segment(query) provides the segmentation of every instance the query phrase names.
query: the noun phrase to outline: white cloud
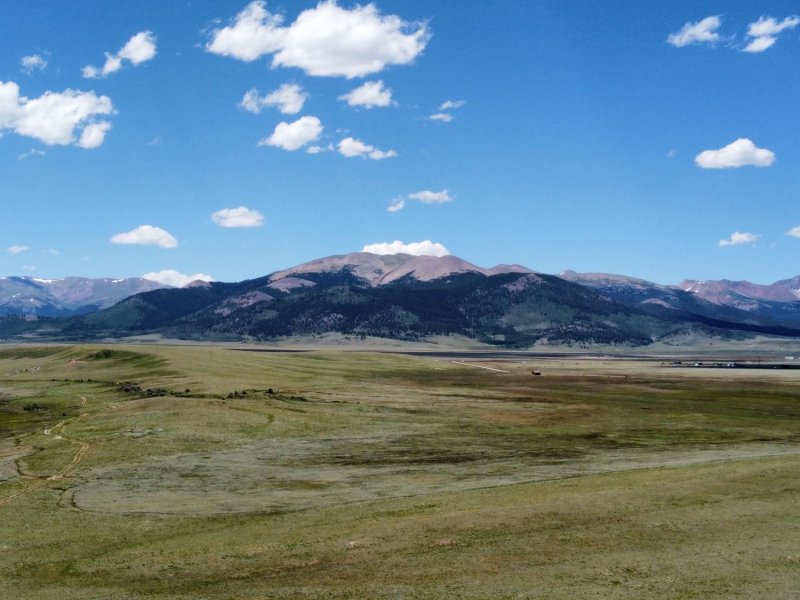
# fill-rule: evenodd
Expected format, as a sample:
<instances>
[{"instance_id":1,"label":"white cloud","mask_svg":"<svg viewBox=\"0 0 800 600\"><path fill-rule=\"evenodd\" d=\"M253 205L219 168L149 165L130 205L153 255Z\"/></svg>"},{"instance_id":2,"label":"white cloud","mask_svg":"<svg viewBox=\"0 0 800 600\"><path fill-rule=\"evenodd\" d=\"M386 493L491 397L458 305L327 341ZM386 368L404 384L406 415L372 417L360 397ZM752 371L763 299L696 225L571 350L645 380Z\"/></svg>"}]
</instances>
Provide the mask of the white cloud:
<instances>
[{"instance_id":1,"label":"white cloud","mask_svg":"<svg viewBox=\"0 0 800 600\"><path fill-rule=\"evenodd\" d=\"M103 144L106 134L111 127L111 124L107 122L100 122L88 125L84 129L77 144L80 148L88 149L97 148Z\"/></svg>"},{"instance_id":2,"label":"white cloud","mask_svg":"<svg viewBox=\"0 0 800 600\"><path fill-rule=\"evenodd\" d=\"M18 160L24 160L31 157L38 156L45 156L46 152L36 149L32 149L28 151L17 156Z\"/></svg>"},{"instance_id":3,"label":"white cloud","mask_svg":"<svg viewBox=\"0 0 800 600\"><path fill-rule=\"evenodd\" d=\"M309 95L297 84L283 84L278 89L263 97L260 97L256 89L252 89L247 92L240 103L240 107L250 112L259 114L264 107L272 106L277 107L280 112L284 114L296 114L300 112Z\"/></svg>"},{"instance_id":4,"label":"white cloud","mask_svg":"<svg viewBox=\"0 0 800 600\"><path fill-rule=\"evenodd\" d=\"M249 4L230 25L214 31L212 39L206 47L209 52L251 62L262 56L272 54L272 66L297 67L314 76L362 77L382 70L388 65L411 63L423 50L430 36L425 23L409 24L396 15L381 15L375 5L356 6L350 10L339 7L335 0L323 0L314 8L303 11L290 26L282 27L283 17L268 12L265 2L259 0Z\"/></svg>"},{"instance_id":5,"label":"white cloud","mask_svg":"<svg viewBox=\"0 0 800 600\"><path fill-rule=\"evenodd\" d=\"M28 250L29 248L28 246L24 245L13 245L8 248L7 247L7 252L14 255L22 253Z\"/></svg>"},{"instance_id":6,"label":"white cloud","mask_svg":"<svg viewBox=\"0 0 800 600\"><path fill-rule=\"evenodd\" d=\"M405 207L405 197L399 196L391 201L390 205L386 208L388 212L397 212L401 210Z\"/></svg>"},{"instance_id":7,"label":"white cloud","mask_svg":"<svg viewBox=\"0 0 800 600\"><path fill-rule=\"evenodd\" d=\"M199 273L192 275L184 274L172 269L168 269L157 272L146 273L140 277L163 284L175 287L182 287L194 281L203 281L210 282L215 280L210 275Z\"/></svg>"},{"instance_id":8,"label":"white cloud","mask_svg":"<svg viewBox=\"0 0 800 600\"><path fill-rule=\"evenodd\" d=\"M775 18L769 17L761 16L758 21L749 24L747 36L751 37L774 36L779 34L786 29L791 29L800 24L800 17L793 15L784 19L778 23Z\"/></svg>"},{"instance_id":9,"label":"white cloud","mask_svg":"<svg viewBox=\"0 0 800 600\"><path fill-rule=\"evenodd\" d=\"M717 31L722 23L718 16L710 16L696 23L688 22L683 26L681 30L668 36L667 42L676 47L683 47L687 45L698 43L713 43L719 41L720 37Z\"/></svg>"},{"instance_id":10,"label":"white cloud","mask_svg":"<svg viewBox=\"0 0 800 600\"><path fill-rule=\"evenodd\" d=\"M777 38L770 36L762 36L753 39L743 50L743 51L751 53L759 53L764 51L773 46Z\"/></svg>"},{"instance_id":11,"label":"white cloud","mask_svg":"<svg viewBox=\"0 0 800 600\"><path fill-rule=\"evenodd\" d=\"M407 244L400 241L395 241L391 243L377 243L364 246L361 251L370 253L383 255L403 253L418 256L427 255L440 257L449 255L451 253L441 244L428 240L420 242L415 242Z\"/></svg>"},{"instance_id":12,"label":"white cloud","mask_svg":"<svg viewBox=\"0 0 800 600\"><path fill-rule=\"evenodd\" d=\"M370 152L375 148L355 138L349 137L340 141L338 145L339 151L341 154L347 157L352 157L361 156Z\"/></svg>"},{"instance_id":13,"label":"white cloud","mask_svg":"<svg viewBox=\"0 0 800 600\"><path fill-rule=\"evenodd\" d=\"M170 233L163 229L149 225L142 225L128 232L116 234L110 240L116 244L155 245L161 248L170 249L178 246L178 242Z\"/></svg>"},{"instance_id":14,"label":"white cloud","mask_svg":"<svg viewBox=\"0 0 800 600\"><path fill-rule=\"evenodd\" d=\"M706 150L696 156L695 161L699 167L709 169L736 168L746 166L766 167L771 165L775 160L775 155L771 150L757 148L751 140L746 138L741 138L718 150Z\"/></svg>"},{"instance_id":15,"label":"white cloud","mask_svg":"<svg viewBox=\"0 0 800 600\"><path fill-rule=\"evenodd\" d=\"M227 208L214 212L211 216L212 221L221 227L232 228L241 228L258 227L263 225L263 216L259 211L242 206L235 208Z\"/></svg>"},{"instance_id":16,"label":"white cloud","mask_svg":"<svg viewBox=\"0 0 800 600\"><path fill-rule=\"evenodd\" d=\"M800 226L799 226L791 228L788 232L787 230L786 235L793 237L800 238Z\"/></svg>"},{"instance_id":17,"label":"white cloud","mask_svg":"<svg viewBox=\"0 0 800 600\"><path fill-rule=\"evenodd\" d=\"M446 189L438 192L434 192L430 190L425 190L406 195L408 199L415 200L425 203L444 203L452 201L454 199L449 195L449 191Z\"/></svg>"},{"instance_id":18,"label":"white cloud","mask_svg":"<svg viewBox=\"0 0 800 600\"><path fill-rule=\"evenodd\" d=\"M321 135L323 128L321 122L318 118L311 116L305 116L291 123L282 122L277 125L272 135L259 141L259 146L268 145L281 148L288 151L294 151L309 143L318 139Z\"/></svg>"},{"instance_id":19,"label":"white cloud","mask_svg":"<svg viewBox=\"0 0 800 600\"><path fill-rule=\"evenodd\" d=\"M106 53L106 60L103 67L99 68L89 65L83 68L82 73L84 78L98 78L107 76L122 69L124 65L123 61L127 61L135 66L152 59L156 54L156 40L154 34L148 31L144 31L136 34L130 38L117 54Z\"/></svg>"},{"instance_id":20,"label":"white cloud","mask_svg":"<svg viewBox=\"0 0 800 600\"><path fill-rule=\"evenodd\" d=\"M468 102L465 100L445 100L439 107L439 112L433 114L428 117L431 121L440 121L443 123L448 123L454 119L453 115L443 111L450 110L455 110L463 106Z\"/></svg>"},{"instance_id":21,"label":"white cloud","mask_svg":"<svg viewBox=\"0 0 800 600\"><path fill-rule=\"evenodd\" d=\"M761 236L757 234L737 232L731 234L730 239L719 240L718 245L721 247L740 245L755 245Z\"/></svg>"},{"instance_id":22,"label":"white cloud","mask_svg":"<svg viewBox=\"0 0 800 600\"><path fill-rule=\"evenodd\" d=\"M349 158L354 157L358 157L367 158L373 160L380 160L398 156L394 150L384 151L380 150L357 139L350 137L342 139L338 144L338 151L344 156Z\"/></svg>"},{"instance_id":23,"label":"white cloud","mask_svg":"<svg viewBox=\"0 0 800 600\"><path fill-rule=\"evenodd\" d=\"M310 146L305 150L309 154L318 154L333 151L334 149L332 144L329 144L325 146L315 145Z\"/></svg>"},{"instance_id":24,"label":"white cloud","mask_svg":"<svg viewBox=\"0 0 800 600\"><path fill-rule=\"evenodd\" d=\"M441 111L457 109L463 106L467 102L463 100L446 100L440 105L439 110Z\"/></svg>"},{"instance_id":25,"label":"white cloud","mask_svg":"<svg viewBox=\"0 0 800 600\"><path fill-rule=\"evenodd\" d=\"M27 74L31 74L35 70L44 70L49 62L38 54L32 54L34 55L24 56L21 60L21 66L23 71Z\"/></svg>"},{"instance_id":26,"label":"white cloud","mask_svg":"<svg viewBox=\"0 0 800 600\"><path fill-rule=\"evenodd\" d=\"M407 200L418 201L427 204L438 204L450 202L453 198L447 189L437 192L426 190L408 194L404 197L394 198L387 209L390 212L398 212L404 208Z\"/></svg>"},{"instance_id":27,"label":"white cloud","mask_svg":"<svg viewBox=\"0 0 800 600\"><path fill-rule=\"evenodd\" d=\"M467 102L463 100L445 100L439 107L439 112L430 115L427 119L447 123L451 122L454 118L452 114L443 111L451 111L460 108Z\"/></svg>"},{"instance_id":28,"label":"white cloud","mask_svg":"<svg viewBox=\"0 0 800 600\"><path fill-rule=\"evenodd\" d=\"M253 88L246 92L238 106L247 111L258 115L266 105L266 97L260 97L257 88Z\"/></svg>"},{"instance_id":29,"label":"white cloud","mask_svg":"<svg viewBox=\"0 0 800 600\"><path fill-rule=\"evenodd\" d=\"M752 39L744 49L745 52L758 53L762 52L771 47L776 42L778 34L787 29L793 29L800 24L800 17L796 16L787 17L780 22L772 17L761 16L758 21L749 24L747 37Z\"/></svg>"},{"instance_id":30,"label":"white cloud","mask_svg":"<svg viewBox=\"0 0 800 600\"><path fill-rule=\"evenodd\" d=\"M117 55L122 59L126 59L135 65L148 61L155 57L156 53L156 47L155 38L152 32L146 31L135 34L125 45Z\"/></svg>"},{"instance_id":31,"label":"white cloud","mask_svg":"<svg viewBox=\"0 0 800 600\"><path fill-rule=\"evenodd\" d=\"M67 145L76 143L76 132L83 132L76 144L82 147L97 147L81 143L84 133L88 139L96 140L100 132L104 133L111 125L96 120L99 115L110 115L115 112L111 100L105 96L97 96L92 92L84 92L68 89L60 93L46 92L37 98L30 99L19 94L19 87L15 82L0 82L0 133L4 130L11 130L20 135L37 139L48 145Z\"/></svg>"},{"instance_id":32,"label":"white cloud","mask_svg":"<svg viewBox=\"0 0 800 600\"><path fill-rule=\"evenodd\" d=\"M427 117L431 120L439 121L444 122L451 122L454 118L451 114L447 113L435 113Z\"/></svg>"},{"instance_id":33,"label":"white cloud","mask_svg":"<svg viewBox=\"0 0 800 600\"><path fill-rule=\"evenodd\" d=\"M231 25L213 31L213 39L206 45L206 49L212 53L224 56L229 56L243 61L250 62L266 54L273 54L279 50L283 41L284 33L282 26L283 18L279 15L273 15L267 11L265 2L257 1L251 3L242 11L238 15Z\"/></svg>"},{"instance_id":34,"label":"white cloud","mask_svg":"<svg viewBox=\"0 0 800 600\"><path fill-rule=\"evenodd\" d=\"M383 81L375 81L367 82L362 85L339 97L340 100L344 100L351 106L362 106L370 109L374 107L386 107L392 105L392 94L391 90L384 88Z\"/></svg>"},{"instance_id":35,"label":"white cloud","mask_svg":"<svg viewBox=\"0 0 800 600\"><path fill-rule=\"evenodd\" d=\"M99 77L99 69L93 66L88 65L82 68L82 76L87 79L94 79Z\"/></svg>"}]
</instances>

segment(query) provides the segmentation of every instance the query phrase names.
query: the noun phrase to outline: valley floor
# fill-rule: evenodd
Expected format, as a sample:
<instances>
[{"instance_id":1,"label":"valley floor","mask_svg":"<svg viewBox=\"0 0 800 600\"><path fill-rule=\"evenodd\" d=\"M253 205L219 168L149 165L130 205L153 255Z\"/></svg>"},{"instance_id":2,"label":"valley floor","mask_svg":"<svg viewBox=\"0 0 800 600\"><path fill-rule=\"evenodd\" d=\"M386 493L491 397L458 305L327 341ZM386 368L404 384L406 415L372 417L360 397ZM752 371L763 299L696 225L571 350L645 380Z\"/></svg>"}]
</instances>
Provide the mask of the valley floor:
<instances>
[{"instance_id":1,"label":"valley floor","mask_svg":"<svg viewBox=\"0 0 800 600\"><path fill-rule=\"evenodd\" d=\"M525 356L484 359L325 350L302 352L243 352L216 346L104 346L0 347L0 597L44 599L485 598L796 598L800 592L800 482L800 372L791 370L683 369L663 360Z\"/></svg>"}]
</instances>

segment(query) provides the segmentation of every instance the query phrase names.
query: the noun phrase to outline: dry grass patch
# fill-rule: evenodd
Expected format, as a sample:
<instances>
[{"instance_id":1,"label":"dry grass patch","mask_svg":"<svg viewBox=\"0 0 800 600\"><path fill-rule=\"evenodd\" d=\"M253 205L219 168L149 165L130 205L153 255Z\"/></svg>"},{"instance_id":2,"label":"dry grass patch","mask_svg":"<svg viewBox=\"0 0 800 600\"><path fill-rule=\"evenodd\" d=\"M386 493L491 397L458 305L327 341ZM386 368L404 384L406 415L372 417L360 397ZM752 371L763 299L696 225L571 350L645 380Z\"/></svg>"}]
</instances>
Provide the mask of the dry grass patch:
<instances>
[{"instance_id":1,"label":"dry grass patch","mask_svg":"<svg viewBox=\"0 0 800 600\"><path fill-rule=\"evenodd\" d=\"M0 352L0 457L0 595L30 598L234 599L293 598L790 598L796 592L798 513L796 473L800 463L800 410L797 379L755 372L731 374L667 369L657 361L560 360L483 363L501 371L471 368L444 360L380 354L326 351L295 354L240 352L212 346L18 348ZM25 479L16 472L15 461L41 479ZM73 462L82 442L89 446L77 464Z\"/></svg>"}]
</instances>

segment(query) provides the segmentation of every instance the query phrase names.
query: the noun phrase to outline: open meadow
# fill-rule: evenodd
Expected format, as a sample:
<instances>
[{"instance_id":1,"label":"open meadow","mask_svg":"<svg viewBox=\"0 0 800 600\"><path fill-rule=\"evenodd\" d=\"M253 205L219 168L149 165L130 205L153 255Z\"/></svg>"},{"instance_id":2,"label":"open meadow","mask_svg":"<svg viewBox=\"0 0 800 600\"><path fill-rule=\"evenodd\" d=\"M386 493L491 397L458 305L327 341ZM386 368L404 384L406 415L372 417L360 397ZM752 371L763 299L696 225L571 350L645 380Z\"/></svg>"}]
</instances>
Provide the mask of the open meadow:
<instances>
[{"instance_id":1,"label":"open meadow","mask_svg":"<svg viewBox=\"0 0 800 600\"><path fill-rule=\"evenodd\" d=\"M498 359L449 358L335 350L254 352L216 346L0 346L0 597L12 599L119 599L570 598L800 598L800 371L678 368L657 359L628 360L581 357Z\"/></svg>"}]
</instances>

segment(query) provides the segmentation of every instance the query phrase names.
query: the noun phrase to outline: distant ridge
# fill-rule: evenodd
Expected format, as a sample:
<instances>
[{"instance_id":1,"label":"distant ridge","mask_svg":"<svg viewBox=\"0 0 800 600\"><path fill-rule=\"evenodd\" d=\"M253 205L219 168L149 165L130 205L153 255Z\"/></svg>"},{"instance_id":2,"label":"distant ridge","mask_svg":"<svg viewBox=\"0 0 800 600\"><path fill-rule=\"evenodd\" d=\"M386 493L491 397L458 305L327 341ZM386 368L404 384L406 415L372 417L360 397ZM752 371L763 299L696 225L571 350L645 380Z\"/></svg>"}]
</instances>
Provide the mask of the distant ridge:
<instances>
[{"instance_id":1,"label":"distant ridge","mask_svg":"<svg viewBox=\"0 0 800 600\"><path fill-rule=\"evenodd\" d=\"M89 313L108 307L132 295L169 286L143 278L125 278L121 279L101 278L68 277L59 279L47 279L32 277L0 277L0 316L14 315L65 316Z\"/></svg>"},{"instance_id":2,"label":"distant ridge","mask_svg":"<svg viewBox=\"0 0 800 600\"><path fill-rule=\"evenodd\" d=\"M789 279L769 285L761 285L743 281L685 281L678 285L661 285L637 278L607 273L577 273L573 271L564 271L559 275L566 279L591 288L621 303L642 309L650 314L659 314L666 310L693 318L703 319L707 323L719 321L793 328L800 326L800 277Z\"/></svg>"},{"instance_id":3,"label":"distant ridge","mask_svg":"<svg viewBox=\"0 0 800 600\"><path fill-rule=\"evenodd\" d=\"M154 334L183 339L246 340L255 341L332 334L418 340L431 336L458 335L488 344L518 348L536 345L601 344L645 345L658 341L669 344L697 336L726 337L759 334L800 337L800 302L795 295L800 278L788 279L769 287L738 282L723 282L715 287L694 282L685 289L622 275L565 271L558 276L539 273L519 264L480 267L453 255L439 257L404 254L384 255L359 252L317 259L255 279L234 283L195 281L182 288L168 288L147 280L104 280L13 278L0 280L6 287L5 310L27 315L71 317L47 321L37 331L54 338L99 339ZM0 320L0 336L36 336L37 325L13 320ZM706 300L701 291L720 288L726 293Z\"/></svg>"},{"instance_id":4,"label":"distant ridge","mask_svg":"<svg viewBox=\"0 0 800 600\"><path fill-rule=\"evenodd\" d=\"M747 281L716 280L704 281L686 280L680 283L679 287L715 304L729 304L740 305L747 304L747 299L767 300L777 302L794 302L800 300L800 276L766 285L755 284Z\"/></svg>"}]
</instances>

